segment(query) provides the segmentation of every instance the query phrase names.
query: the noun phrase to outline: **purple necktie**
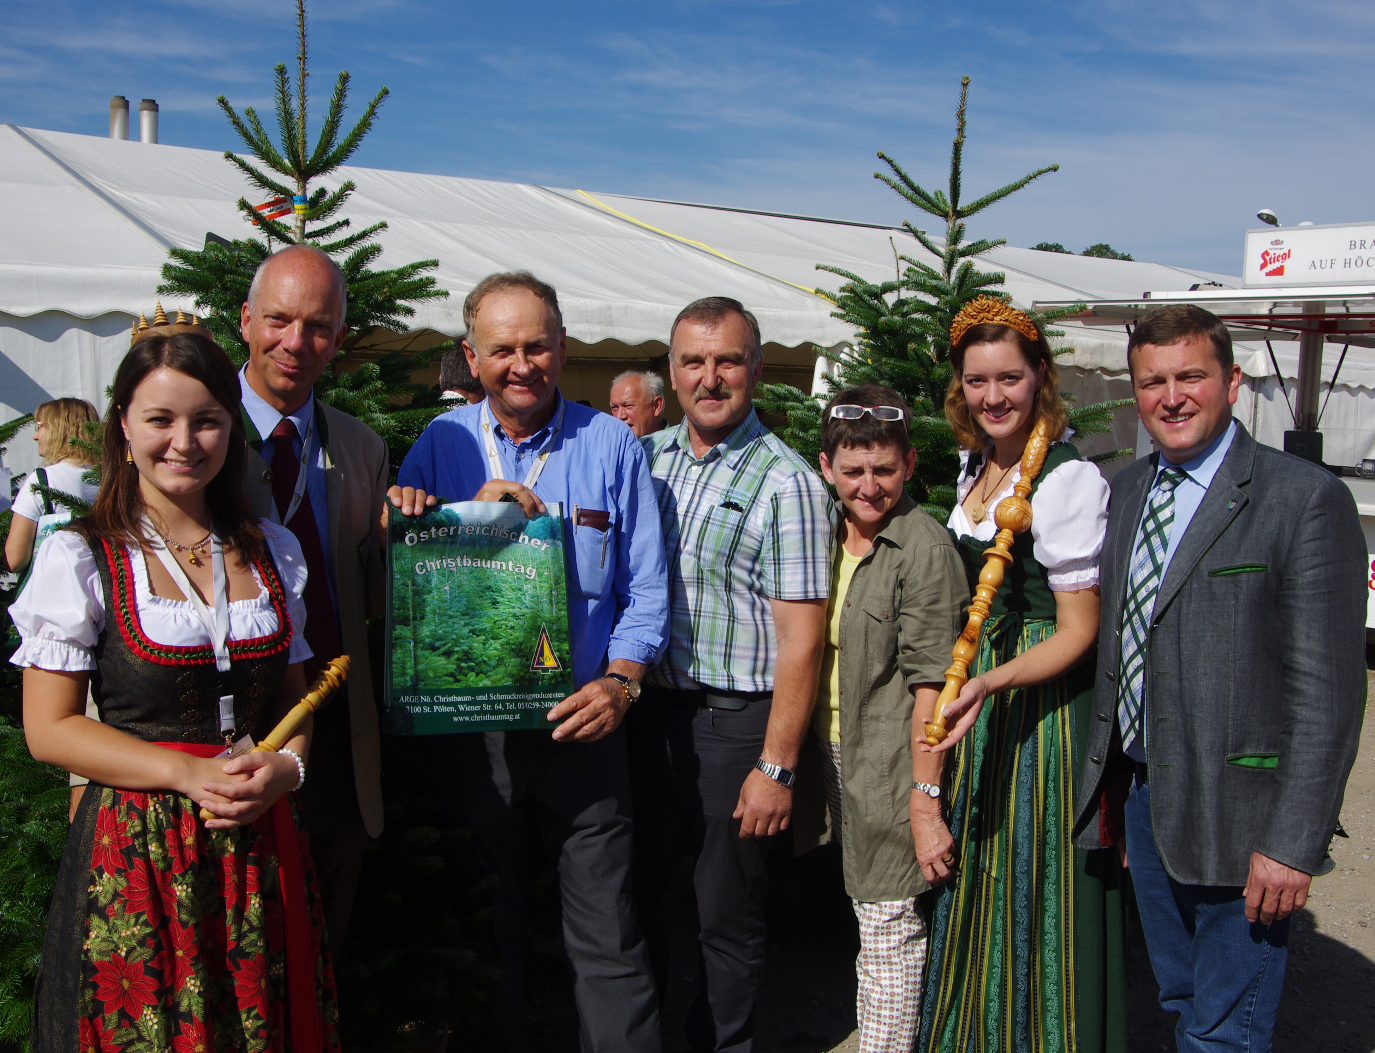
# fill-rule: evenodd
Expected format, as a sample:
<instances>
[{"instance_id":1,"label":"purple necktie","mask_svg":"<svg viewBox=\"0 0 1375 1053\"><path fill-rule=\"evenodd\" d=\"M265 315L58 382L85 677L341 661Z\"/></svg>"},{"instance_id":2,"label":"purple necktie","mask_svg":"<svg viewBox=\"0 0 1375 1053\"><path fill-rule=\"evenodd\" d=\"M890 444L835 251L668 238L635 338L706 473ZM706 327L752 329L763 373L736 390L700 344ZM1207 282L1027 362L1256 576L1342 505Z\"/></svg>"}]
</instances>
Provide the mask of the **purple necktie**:
<instances>
[{"instance_id":1,"label":"purple necktie","mask_svg":"<svg viewBox=\"0 0 1375 1053\"><path fill-rule=\"evenodd\" d=\"M308 684L323 666L342 652L335 614L329 588L327 564L308 491L303 496L290 522L284 524L295 536L300 544L308 572L308 579L304 594L307 616L305 636L314 656L303 664ZM279 517L287 514L301 466L293 447L299 432L290 417L284 417L271 434L274 448L271 466L273 496Z\"/></svg>"}]
</instances>

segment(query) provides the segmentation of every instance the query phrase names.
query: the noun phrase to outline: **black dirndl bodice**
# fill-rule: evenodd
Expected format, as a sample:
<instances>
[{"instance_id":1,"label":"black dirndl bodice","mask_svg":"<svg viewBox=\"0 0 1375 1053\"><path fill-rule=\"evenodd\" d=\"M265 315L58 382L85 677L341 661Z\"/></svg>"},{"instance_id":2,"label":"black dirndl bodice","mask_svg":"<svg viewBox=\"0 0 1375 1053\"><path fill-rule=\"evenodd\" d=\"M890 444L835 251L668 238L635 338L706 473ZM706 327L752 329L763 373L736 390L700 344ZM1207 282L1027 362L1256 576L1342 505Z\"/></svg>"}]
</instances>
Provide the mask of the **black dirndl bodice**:
<instances>
[{"instance_id":1,"label":"black dirndl bodice","mask_svg":"<svg viewBox=\"0 0 1375 1053\"><path fill-rule=\"evenodd\" d=\"M221 677L210 645L170 646L151 641L143 631L137 607L134 572L127 547L98 539L92 543L104 593L106 618L94 652L97 668L92 675L92 694L103 723L147 741L210 743L220 740L218 697L233 693L237 735L250 734L256 740L271 730L270 711L287 664L292 630L283 586L270 555L254 563L277 617L278 630L262 638L229 641L232 669Z\"/></svg>"}]
</instances>

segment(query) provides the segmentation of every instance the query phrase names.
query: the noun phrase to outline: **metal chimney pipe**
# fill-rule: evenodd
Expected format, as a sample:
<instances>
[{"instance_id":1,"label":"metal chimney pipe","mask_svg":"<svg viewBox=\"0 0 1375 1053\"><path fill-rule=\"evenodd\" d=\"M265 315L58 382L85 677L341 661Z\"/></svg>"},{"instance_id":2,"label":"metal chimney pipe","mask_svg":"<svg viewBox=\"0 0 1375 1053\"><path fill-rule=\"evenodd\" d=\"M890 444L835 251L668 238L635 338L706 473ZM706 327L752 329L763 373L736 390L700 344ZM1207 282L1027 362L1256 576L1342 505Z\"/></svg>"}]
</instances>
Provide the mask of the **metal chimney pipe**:
<instances>
[{"instance_id":1,"label":"metal chimney pipe","mask_svg":"<svg viewBox=\"0 0 1375 1053\"><path fill-rule=\"evenodd\" d=\"M158 144L158 105L153 99L142 99L139 108L139 119L140 143Z\"/></svg>"},{"instance_id":2,"label":"metal chimney pipe","mask_svg":"<svg viewBox=\"0 0 1375 1053\"><path fill-rule=\"evenodd\" d=\"M110 114L109 135L111 139L125 140L129 139L129 104L127 99L121 95L111 96L109 106Z\"/></svg>"}]
</instances>

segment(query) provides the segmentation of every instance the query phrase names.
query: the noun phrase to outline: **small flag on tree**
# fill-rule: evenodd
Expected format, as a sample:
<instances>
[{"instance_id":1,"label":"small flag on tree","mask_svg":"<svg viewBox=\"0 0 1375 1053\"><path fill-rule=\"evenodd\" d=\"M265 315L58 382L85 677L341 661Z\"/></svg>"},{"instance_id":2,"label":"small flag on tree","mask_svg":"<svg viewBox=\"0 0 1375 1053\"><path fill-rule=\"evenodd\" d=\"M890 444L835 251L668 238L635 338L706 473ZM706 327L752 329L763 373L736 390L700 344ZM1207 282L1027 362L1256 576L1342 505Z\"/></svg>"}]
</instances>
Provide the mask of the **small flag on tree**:
<instances>
[{"instance_id":1,"label":"small flag on tree","mask_svg":"<svg viewBox=\"0 0 1375 1053\"><path fill-rule=\"evenodd\" d=\"M293 210L292 202L286 197L279 196L272 199L267 202L254 206L254 211L269 219L276 219L291 214ZM255 226L259 225L256 219L252 221Z\"/></svg>"}]
</instances>

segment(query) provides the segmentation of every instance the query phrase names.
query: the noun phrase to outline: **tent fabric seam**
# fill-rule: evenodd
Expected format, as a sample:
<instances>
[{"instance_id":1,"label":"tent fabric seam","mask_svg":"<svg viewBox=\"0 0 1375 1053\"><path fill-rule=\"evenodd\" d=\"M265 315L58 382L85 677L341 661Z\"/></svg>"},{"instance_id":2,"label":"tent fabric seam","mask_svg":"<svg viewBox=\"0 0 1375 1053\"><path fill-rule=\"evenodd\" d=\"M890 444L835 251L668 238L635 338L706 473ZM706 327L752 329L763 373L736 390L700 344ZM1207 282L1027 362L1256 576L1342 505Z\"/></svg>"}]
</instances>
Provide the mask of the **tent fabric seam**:
<instances>
[{"instance_id":1,"label":"tent fabric seam","mask_svg":"<svg viewBox=\"0 0 1375 1053\"><path fill-rule=\"evenodd\" d=\"M119 217L137 228L165 250L174 247L172 242L158 234L142 220L112 199L102 190L27 134L25 130L11 123L5 125L25 141L37 152L67 175L80 186L115 212Z\"/></svg>"}]
</instances>

